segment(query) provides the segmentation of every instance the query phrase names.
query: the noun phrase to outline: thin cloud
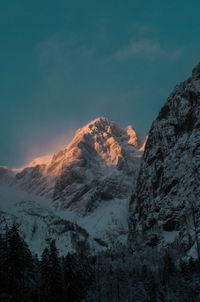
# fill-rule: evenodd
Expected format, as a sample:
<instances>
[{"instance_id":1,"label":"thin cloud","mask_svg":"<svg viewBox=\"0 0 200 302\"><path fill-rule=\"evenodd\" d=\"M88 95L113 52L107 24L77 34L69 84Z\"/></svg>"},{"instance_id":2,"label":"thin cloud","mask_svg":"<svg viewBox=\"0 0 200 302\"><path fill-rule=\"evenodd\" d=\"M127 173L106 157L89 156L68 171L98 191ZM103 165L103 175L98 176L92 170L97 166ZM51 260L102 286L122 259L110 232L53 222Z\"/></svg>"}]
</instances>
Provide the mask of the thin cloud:
<instances>
[{"instance_id":1,"label":"thin cloud","mask_svg":"<svg viewBox=\"0 0 200 302\"><path fill-rule=\"evenodd\" d=\"M137 56L139 57L143 57L150 60L154 59L159 56L165 55L165 51L163 50L161 46L158 42L146 39L142 39L144 40L136 41L131 40L130 44L127 46L123 48L118 50L115 54L115 57L119 59L124 59Z\"/></svg>"}]
</instances>

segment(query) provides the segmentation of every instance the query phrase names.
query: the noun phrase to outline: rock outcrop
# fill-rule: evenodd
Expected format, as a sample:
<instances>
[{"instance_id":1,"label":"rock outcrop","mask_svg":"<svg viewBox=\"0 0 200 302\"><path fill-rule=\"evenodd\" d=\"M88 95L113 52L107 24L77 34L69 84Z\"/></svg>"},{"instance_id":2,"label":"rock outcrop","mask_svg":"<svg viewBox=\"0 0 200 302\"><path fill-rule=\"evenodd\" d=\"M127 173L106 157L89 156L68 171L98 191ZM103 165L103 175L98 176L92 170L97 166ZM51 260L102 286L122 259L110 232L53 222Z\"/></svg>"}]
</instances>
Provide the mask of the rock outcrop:
<instances>
[{"instance_id":1,"label":"rock outcrop","mask_svg":"<svg viewBox=\"0 0 200 302\"><path fill-rule=\"evenodd\" d=\"M192 75L188 80L176 86L174 90L170 95L161 110L156 120L152 124L141 164L136 191L131 200L131 211L129 223L129 238L132 246L136 245L138 241L143 245L156 246L161 245L176 244L191 253L196 249L198 233L197 227L200 225L200 63L193 70Z\"/></svg>"}]
</instances>

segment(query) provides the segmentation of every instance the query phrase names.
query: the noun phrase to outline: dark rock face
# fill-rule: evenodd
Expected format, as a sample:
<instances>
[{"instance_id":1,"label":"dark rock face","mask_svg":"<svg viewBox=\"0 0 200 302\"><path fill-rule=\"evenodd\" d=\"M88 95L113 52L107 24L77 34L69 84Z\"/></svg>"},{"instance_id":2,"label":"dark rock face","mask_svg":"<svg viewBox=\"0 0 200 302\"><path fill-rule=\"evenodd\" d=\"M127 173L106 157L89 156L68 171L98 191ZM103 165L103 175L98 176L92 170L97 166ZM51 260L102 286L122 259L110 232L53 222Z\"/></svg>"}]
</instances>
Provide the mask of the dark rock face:
<instances>
[{"instance_id":1,"label":"dark rock face","mask_svg":"<svg viewBox=\"0 0 200 302\"><path fill-rule=\"evenodd\" d=\"M191 213L194 205L196 219L199 226L200 186L200 63L193 70L192 77L176 86L174 90L171 94L162 108L156 120L152 124L143 157L139 174L135 196L132 197L131 208L131 213L129 222L130 228L129 237L133 244L138 234L145 233L146 237L157 236L156 244L160 242L167 244L171 233L175 234L170 239L171 243L178 239L188 246L187 235L190 234L193 238L192 229L193 222ZM188 250L191 247L187 246Z\"/></svg>"}]
</instances>

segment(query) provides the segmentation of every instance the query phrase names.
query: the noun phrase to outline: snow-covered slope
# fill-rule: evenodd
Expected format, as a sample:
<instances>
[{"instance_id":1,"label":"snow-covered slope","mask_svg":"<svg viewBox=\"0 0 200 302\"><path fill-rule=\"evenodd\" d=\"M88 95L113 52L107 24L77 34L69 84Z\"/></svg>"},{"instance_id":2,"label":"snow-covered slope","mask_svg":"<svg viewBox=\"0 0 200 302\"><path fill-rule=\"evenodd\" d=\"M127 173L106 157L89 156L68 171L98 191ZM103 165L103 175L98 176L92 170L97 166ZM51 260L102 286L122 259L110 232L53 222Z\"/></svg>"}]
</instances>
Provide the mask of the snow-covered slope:
<instances>
[{"instance_id":1,"label":"snow-covered slope","mask_svg":"<svg viewBox=\"0 0 200 302\"><path fill-rule=\"evenodd\" d=\"M94 241L99 245L104 247L113 245L116 241L116 235L118 241L124 243L126 239L128 228L127 218L128 216L128 205L130 197L135 185L141 157L143 153L145 142L146 140L137 135L132 126L125 128L120 127L119 125L102 117L95 120L77 131L72 141L67 145L65 149L60 151L56 154L35 159L28 165L19 171L15 170L10 170L4 167L0 168L0 183L8 185L13 189L14 188L20 192L26 192L27 198L4 211L5 212L20 217L19 213L23 213L22 226L26 225L28 226L22 229L29 230L34 226L33 220L37 218L41 222L37 222L40 239L43 243L33 243L32 246L37 245L43 245L48 232L48 227L59 217L60 221L64 220L74 222L82 228L84 228L89 235L91 245ZM29 214L33 212L43 216L44 217ZM33 194L35 200L28 201ZM42 230L40 233L40 226ZM2 203L2 197L0 203Z\"/></svg>"},{"instance_id":2,"label":"snow-covered slope","mask_svg":"<svg viewBox=\"0 0 200 302\"><path fill-rule=\"evenodd\" d=\"M75 251L79 248L87 245L92 246L96 246L96 242L90 237L86 230L77 225L76 223L60 217L51 208L49 201L24 191L14 186L10 186L9 184L1 183L0 186L0 232L4 233L6 229L6 225L10 226L14 223L18 223L21 234L26 241L33 252L41 255L49 240L54 239L56 240L56 244L61 254L65 255L67 251Z\"/></svg>"},{"instance_id":3,"label":"snow-covered slope","mask_svg":"<svg viewBox=\"0 0 200 302\"><path fill-rule=\"evenodd\" d=\"M130 221L130 240L134 246L137 240L151 246L165 245L172 243L182 250L195 251L195 235L199 236L195 230L195 223L198 228L200 224L200 63L194 69L190 78L184 82L177 85L162 108L157 118L152 125L140 169L136 192L132 197Z\"/></svg>"},{"instance_id":4,"label":"snow-covered slope","mask_svg":"<svg viewBox=\"0 0 200 302\"><path fill-rule=\"evenodd\" d=\"M65 255L67 251L75 251L81 247L88 246L94 249L98 249L98 245L85 229L76 224L73 220L68 220L56 214L51 204L51 200L43 198L39 196L23 190L23 189L15 184L15 173L5 167L0 167L0 233L4 233L9 225L10 226L14 223L18 224L22 236L28 244L33 253L41 254L44 249L47 245L49 240L54 239L61 255Z\"/></svg>"},{"instance_id":5,"label":"snow-covered slope","mask_svg":"<svg viewBox=\"0 0 200 302\"><path fill-rule=\"evenodd\" d=\"M77 202L80 210L88 212L95 204L94 200L109 200L115 198L124 198L132 189L133 185L129 182L130 178L136 179L135 175L138 168L139 159L143 150L144 140L136 135L134 129L130 126L125 130L118 125L109 121L105 118L99 118L77 131L72 141L67 145L65 149L60 151L51 157L49 155L46 163L43 158L34 160L24 169L16 175L17 182L23 187L42 196L47 196L53 199L58 207L66 208L67 207L77 207Z\"/></svg>"}]
</instances>

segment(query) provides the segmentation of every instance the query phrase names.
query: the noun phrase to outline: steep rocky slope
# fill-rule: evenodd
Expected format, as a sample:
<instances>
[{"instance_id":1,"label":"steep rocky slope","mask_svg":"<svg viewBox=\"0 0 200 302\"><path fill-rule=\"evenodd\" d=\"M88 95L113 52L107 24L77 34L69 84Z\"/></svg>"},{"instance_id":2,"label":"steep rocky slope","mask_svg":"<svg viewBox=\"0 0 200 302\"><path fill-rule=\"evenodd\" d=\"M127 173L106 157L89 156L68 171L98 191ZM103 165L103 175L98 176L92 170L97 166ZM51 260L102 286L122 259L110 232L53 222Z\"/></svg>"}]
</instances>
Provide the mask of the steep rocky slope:
<instances>
[{"instance_id":1,"label":"steep rocky slope","mask_svg":"<svg viewBox=\"0 0 200 302\"><path fill-rule=\"evenodd\" d=\"M128 192L130 193L133 187L129 179L136 179L136 177L139 161L143 150L144 140L140 137L138 137L131 126L125 129L114 123L109 121L105 118L99 118L77 131L72 141L67 145L65 149L60 151L51 157L49 156L47 162L41 163L43 159L37 159L31 163L19 173L16 174L16 180L22 187L31 192L35 192L41 196L46 196L53 199L56 205L61 208L72 207L77 207L77 202L79 205L79 210L87 211L92 210L97 200L111 200L114 198L124 198Z\"/></svg>"},{"instance_id":2,"label":"steep rocky slope","mask_svg":"<svg viewBox=\"0 0 200 302\"><path fill-rule=\"evenodd\" d=\"M23 169L19 170L10 170L5 167L0 167L0 183L5 185L20 192L25 192L27 196L20 201L19 197L17 204L2 212L14 215L20 220L19 212L23 214L22 226L32 224L27 230L31 229L35 225L31 222L33 216L39 220L38 235L40 232L43 242L48 235L43 235L48 233L48 227L57 220L59 225L63 223L62 219L67 223L72 222L84 229L89 235L91 245L95 241L97 245L106 247L112 245L116 242L115 238L123 244L126 240L128 229L127 216L128 218L128 206L131 193L134 189L139 167L141 157L143 153L145 142L146 140L137 135L132 126L125 128L120 127L119 125L104 118L98 118L77 131L72 141L62 150L55 154L35 159ZM48 221L42 229L40 231L40 226L44 226L44 221ZM38 216L34 214L30 216L30 212L38 213ZM10 201L16 200L14 194ZM12 212L12 208L15 208L15 213ZM28 206L28 200L32 200ZM2 197L0 201L0 207L2 202ZM34 198L29 199L33 194ZM7 187L7 191L11 190ZM1 194L2 187L0 187ZM48 218L41 217L41 215Z\"/></svg>"},{"instance_id":3,"label":"steep rocky slope","mask_svg":"<svg viewBox=\"0 0 200 302\"><path fill-rule=\"evenodd\" d=\"M157 118L152 125L141 165L138 179L136 193L132 195L131 205L130 226L129 237L133 247L136 242L151 246L174 244L182 250L186 250L191 254L195 254L198 246L198 242L200 219L200 63L193 70L192 77L176 86L174 90L171 94L162 108Z\"/></svg>"}]
</instances>

